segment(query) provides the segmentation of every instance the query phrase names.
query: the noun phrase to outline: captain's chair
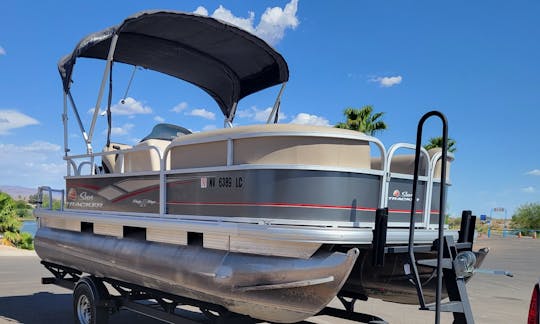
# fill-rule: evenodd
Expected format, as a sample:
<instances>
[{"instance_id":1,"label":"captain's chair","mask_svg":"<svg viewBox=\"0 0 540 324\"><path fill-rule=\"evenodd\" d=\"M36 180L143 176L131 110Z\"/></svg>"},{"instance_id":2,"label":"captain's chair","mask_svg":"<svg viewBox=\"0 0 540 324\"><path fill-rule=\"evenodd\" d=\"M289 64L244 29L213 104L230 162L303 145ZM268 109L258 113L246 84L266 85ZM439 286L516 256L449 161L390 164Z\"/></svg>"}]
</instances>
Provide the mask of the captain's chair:
<instances>
[{"instance_id":1,"label":"captain's chair","mask_svg":"<svg viewBox=\"0 0 540 324\"><path fill-rule=\"evenodd\" d=\"M116 167L116 163L118 159L118 154L108 154L103 156L102 157L102 164L103 172L106 173L110 173L115 172ZM118 143L111 143L103 148L103 152L109 152L121 150L124 150L132 148L132 147L133 146L124 144Z\"/></svg>"},{"instance_id":2,"label":"captain's chair","mask_svg":"<svg viewBox=\"0 0 540 324\"><path fill-rule=\"evenodd\" d=\"M172 140L180 136L191 134L191 131L176 125L162 123L162 124L155 125L150 134L143 138L134 148L149 147L147 150L131 152L126 152L124 155L124 172L156 171L160 170L160 154L162 158L165 150ZM170 156L167 159L166 167L170 168ZM153 146L158 149L159 154L153 149L149 146ZM115 169L118 173L120 170L118 164Z\"/></svg>"}]
</instances>

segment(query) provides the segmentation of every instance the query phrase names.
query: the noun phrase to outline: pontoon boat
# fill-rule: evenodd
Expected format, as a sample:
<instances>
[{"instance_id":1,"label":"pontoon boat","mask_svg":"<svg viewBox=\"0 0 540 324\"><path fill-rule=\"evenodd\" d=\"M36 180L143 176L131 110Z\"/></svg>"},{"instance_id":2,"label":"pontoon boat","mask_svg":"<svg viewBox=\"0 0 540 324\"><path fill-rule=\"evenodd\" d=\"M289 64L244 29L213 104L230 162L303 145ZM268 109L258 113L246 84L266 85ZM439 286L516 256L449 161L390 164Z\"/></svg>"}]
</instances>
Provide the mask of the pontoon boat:
<instances>
[{"instance_id":1,"label":"pontoon boat","mask_svg":"<svg viewBox=\"0 0 540 324\"><path fill-rule=\"evenodd\" d=\"M128 18L120 24L83 38L71 53L58 62L65 96L63 116L67 170L64 204L60 211L43 208L34 211L40 225L35 240L36 251L45 265L59 277L67 271L73 275L87 273L96 278L130 284L223 307L229 311L273 322L297 322L318 313L335 297L362 299L373 297L404 303L418 303L418 284L432 285L435 269L432 264L412 264L404 249L410 238L410 223L414 228L413 244L421 253L415 253L418 262L436 256L434 244L438 237L441 190L445 190L450 178L441 176L441 169L449 168L451 157L443 165L441 150L419 150L417 188L413 196L414 156L395 153L415 149L415 145L399 143L387 149L377 138L353 131L334 128L276 123L283 88L289 77L289 70L283 57L261 39L237 27L209 17L170 11L144 11ZM109 88L107 111L110 131L112 86L107 87L115 61L164 73L196 85L213 97L224 114L226 128L196 133L172 124L159 124L142 140L133 146L112 142L108 135L104 150L93 150L93 135L105 92ZM82 57L105 60L105 70L89 131L85 129L71 93L73 73L76 61ZM233 127L238 101L249 95L276 85L282 85L267 124ZM74 117L82 133L87 154L70 155L68 123ZM446 231L467 250L472 249L472 236ZM385 217L383 235L374 233L377 213ZM372 257L382 256L373 247L381 241L383 262L372 262ZM432 302L436 295L426 290L422 297Z\"/></svg>"}]
</instances>

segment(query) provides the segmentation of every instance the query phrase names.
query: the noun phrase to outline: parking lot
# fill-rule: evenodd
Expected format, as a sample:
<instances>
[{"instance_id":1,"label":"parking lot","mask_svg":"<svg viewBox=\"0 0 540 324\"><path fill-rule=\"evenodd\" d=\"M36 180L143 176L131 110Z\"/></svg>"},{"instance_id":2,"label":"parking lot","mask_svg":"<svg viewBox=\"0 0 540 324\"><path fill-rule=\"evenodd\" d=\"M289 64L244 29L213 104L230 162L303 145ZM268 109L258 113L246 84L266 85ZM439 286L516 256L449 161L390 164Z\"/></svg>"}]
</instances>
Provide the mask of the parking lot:
<instances>
[{"instance_id":1,"label":"parking lot","mask_svg":"<svg viewBox=\"0 0 540 324\"><path fill-rule=\"evenodd\" d=\"M470 282L468 290L476 323L525 323L533 285L540 276L540 240L509 238L490 238L476 241L476 248L487 247L491 250L482 268L507 270L515 274L513 278L492 275L478 274ZM73 323L71 291L51 285L41 285L40 278L51 275L39 264L39 260L33 252L21 251L0 246L0 323ZM391 323L433 323L434 313L419 311L417 306L393 304L374 299L364 302L359 302L355 305L357 311L378 316ZM111 318L111 323L158 323L158 322L124 310ZM351 323L350 321L323 316L309 318L306 323ZM451 323L453 317L449 314L443 314L442 323ZM335 299L330 306L339 307L339 302ZM194 314L196 319L203 318Z\"/></svg>"}]
</instances>

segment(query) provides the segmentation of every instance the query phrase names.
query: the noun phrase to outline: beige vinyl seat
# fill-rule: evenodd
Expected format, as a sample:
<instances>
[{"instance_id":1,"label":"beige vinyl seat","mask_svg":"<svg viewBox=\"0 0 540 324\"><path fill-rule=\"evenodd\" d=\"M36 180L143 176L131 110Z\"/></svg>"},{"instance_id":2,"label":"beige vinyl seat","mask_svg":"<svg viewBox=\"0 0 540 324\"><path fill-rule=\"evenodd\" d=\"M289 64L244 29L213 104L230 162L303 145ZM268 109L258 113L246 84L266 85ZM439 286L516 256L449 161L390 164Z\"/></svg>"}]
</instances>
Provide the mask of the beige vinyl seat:
<instances>
[{"instance_id":1,"label":"beige vinyl seat","mask_svg":"<svg viewBox=\"0 0 540 324\"><path fill-rule=\"evenodd\" d=\"M115 172L116 168L116 163L118 159L118 154L110 154L102 156L102 166L105 173L110 173ZM111 152L115 151L129 149L133 147L130 145L118 143L110 143L110 145L103 148L102 152Z\"/></svg>"},{"instance_id":2,"label":"beige vinyl seat","mask_svg":"<svg viewBox=\"0 0 540 324\"><path fill-rule=\"evenodd\" d=\"M193 134L180 137L174 140L171 150L171 169L200 167L223 166L227 164L227 143L229 138L233 140L233 165L250 164L265 164L310 165L350 168L370 169L370 147L368 141L360 139L362 135L357 132L329 127L283 124L266 124L264 125L243 126Z\"/></svg>"},{"instance_id":3,"label":"beige vinyl seat","mask_svg":"<svg viewBox=\"0 0 540 324\"><path fill-rule=\"evenodd\" d=\"M140 142L133 147L125 145L111 145L116 149L127 149L132 148L137 150L129 152L123 152L123 154L118 154L115 158L109 157L105 158L108 169L118 173L124 172L127 173L132 172L159 171L161 168L161 160L167 147L174 138L192 133L187 129L176 125L164 123L159 123L153 127L152 131ZM170 168L170 158L167 156L166 168Z\"/></svg>"},{"instance_id":4,"label":"beige vinyl seat","mask_svg":"<svg viewBox=\"0 0 540 324\"><path fill-rule=\"evenodd\" d=\"M434 169L434 178L436 179L440 179L441 177L441 172L442 162L440 158L436 163ZM454 159L453 155L448 154L447 158L446 171L446 176L447 182L450 178L450 169L451 163ZM428 150L428 152L431 159L436 153L443 151L442 150L441 148L440 148L435 148Z\"/></svg>"},{"instance_id":5,"label":"beige vinyl seat","mask_svg":"<svg viewBox=\"0 0 540 324\"><path fill-rule=\"evenodd\" d=\"M124 153L124 159L123 163L125 173L131 172L152 171L159 171L161 166L161 158L165 150L172 141L157 139L147 139L134 146L134 148L149 148L145 150ZM120 165L117 164L115 171L120 173ZM166 167L169 168L170 164L170 158L167 159ZM159 154L155 149L151 148L152 145L159 150Z\"/></svg>"},{"instance_id":6,"label":"beige vinyl seat","mask_svg":"<svg viewBox=\"0 0 540 324\"><path fill-rule=\"evenodd\" d=\"M414 168L415 154L401 154L399 155L394 155L391 162L390 167L390 172L395 173L414 175ZM381 163L381 157L375 157L371 159L371 168L380 170L382 168ZM438 160L435 166L434 175L434 179L440 179L441 175L441 160ZM427 176L425 166L424 158L421 156L420 166L419 173L420 176ZM453 160L453 156L448 156L447 167L447 179L451 178L450 177L450 165ZM428 150L428 152L430 159L437 153L442 150L439 148L435 148Z\"/></svg>"}]
</instances>

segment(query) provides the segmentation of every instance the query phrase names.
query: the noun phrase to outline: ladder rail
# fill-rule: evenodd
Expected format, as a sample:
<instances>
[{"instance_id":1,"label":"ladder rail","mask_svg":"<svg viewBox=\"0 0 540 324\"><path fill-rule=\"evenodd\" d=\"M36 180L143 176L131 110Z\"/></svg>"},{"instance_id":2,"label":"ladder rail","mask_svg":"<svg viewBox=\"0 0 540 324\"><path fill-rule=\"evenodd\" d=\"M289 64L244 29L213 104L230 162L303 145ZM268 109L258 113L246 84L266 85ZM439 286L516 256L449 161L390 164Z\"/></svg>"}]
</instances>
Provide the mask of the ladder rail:
<instances>
[{"instance_id":1,"label":"ladder rail","mask_svg":"<svg viewBox=\"0 0 540 324\"><path fill-rule=\"evenodd\" d=\"M442 289L443 262L444 222L445 205L446 193L445 189L446 183L446 174L448 139L448 123L446 117L440 111L431 111L422 116L418 124L416 142L412 198L410 220L409 233L408 252L411 269L413 273L413 279L417 292L421 309L426 309L425 299L421 285L416 260L414 253L414 243L415 223L414 219L416 208L417 184L419 176L419 170L422 134L423 128L425 121L434 116L439 118L442 123L442 130L443 136L441 164L441 179L440 202L438 225L438 236L437 265L436 307L435 312L435 323L439 324L440 320Z\"/></svg>"}]
</instances>

